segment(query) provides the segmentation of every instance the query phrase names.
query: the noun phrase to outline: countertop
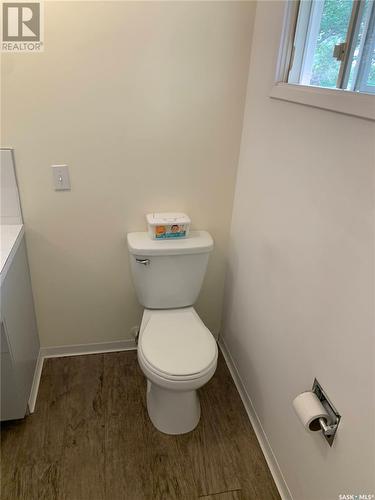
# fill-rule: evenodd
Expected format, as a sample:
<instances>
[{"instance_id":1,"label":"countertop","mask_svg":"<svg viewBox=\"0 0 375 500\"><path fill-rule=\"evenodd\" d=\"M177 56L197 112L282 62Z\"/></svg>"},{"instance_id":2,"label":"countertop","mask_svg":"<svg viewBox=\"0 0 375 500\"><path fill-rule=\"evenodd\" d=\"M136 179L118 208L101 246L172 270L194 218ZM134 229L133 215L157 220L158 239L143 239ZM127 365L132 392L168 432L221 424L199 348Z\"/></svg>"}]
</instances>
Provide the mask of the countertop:
<instances>
[{"instance_id":1,"label":"countertop","mask_svg":"<svg viewBox=\"0 0 375 500\"><path fill-rule=\"evenodd\" d=\"M10 265L18 247L22 239L24 233L24 229L22 224L3 225L3 223L0 227L0 252L1 274L1 284L5 276L7 271Z\"/></svg>"}]
</instances>

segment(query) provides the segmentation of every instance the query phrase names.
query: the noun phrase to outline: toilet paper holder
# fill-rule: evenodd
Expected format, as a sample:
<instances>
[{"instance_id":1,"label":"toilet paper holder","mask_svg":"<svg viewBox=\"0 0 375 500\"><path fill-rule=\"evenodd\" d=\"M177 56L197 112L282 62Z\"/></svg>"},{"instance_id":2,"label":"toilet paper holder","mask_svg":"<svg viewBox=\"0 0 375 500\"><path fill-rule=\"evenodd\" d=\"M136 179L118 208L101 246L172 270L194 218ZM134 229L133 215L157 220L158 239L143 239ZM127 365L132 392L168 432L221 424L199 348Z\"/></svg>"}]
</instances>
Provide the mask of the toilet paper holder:
<instances>
[{"instance_id":1,"label":"toilet paper holder","mask_svg":"<svg viewBox=\"0 0 375 500\"><path fill-rule=\"evenodd\" d=\"M341 419L341 416L336 409L328 397L326 393L315 377L313 385L312 391L318 398L330 417L330 421L327 423L325 418L319 418L319 424L321 428L323 436L324 436L330 446L332 446L336 432L337 432L338 426Z\"/></svg>"}]
</instances>

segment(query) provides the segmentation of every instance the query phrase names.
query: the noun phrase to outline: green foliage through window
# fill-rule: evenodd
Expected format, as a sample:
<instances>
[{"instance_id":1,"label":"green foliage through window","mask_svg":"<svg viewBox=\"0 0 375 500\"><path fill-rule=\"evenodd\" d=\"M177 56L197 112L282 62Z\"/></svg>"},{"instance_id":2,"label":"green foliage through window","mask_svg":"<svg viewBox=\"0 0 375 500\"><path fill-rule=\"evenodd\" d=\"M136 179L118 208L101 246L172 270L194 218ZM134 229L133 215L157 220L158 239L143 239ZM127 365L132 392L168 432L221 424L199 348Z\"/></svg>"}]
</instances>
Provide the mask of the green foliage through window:
<instances>
[{"instance_id":1,"label":"green foliage through window","mask_svg":"<svg viewBox=\"0 0 375 500\"><path fill-rule=\"evenodd\" d=\"M293 47L293 54L288 76L288 82L330 88L336 88L375 94L375 0L300 0Z\"/></svg>"},{"instance_id":2,"label":"green foliage through window","mask_svg":"<svg viewBox=\"0 0 375 500\"><path fill-rule=\"evenodd\" d=\"M325 0L323 10L317 44L314 59L311 80L311 85L315 85L325 87L336 87L340 63L333 56L334 46L345 41L352 8L353 4L353 0Z\"/></svg>"}]
</instances>

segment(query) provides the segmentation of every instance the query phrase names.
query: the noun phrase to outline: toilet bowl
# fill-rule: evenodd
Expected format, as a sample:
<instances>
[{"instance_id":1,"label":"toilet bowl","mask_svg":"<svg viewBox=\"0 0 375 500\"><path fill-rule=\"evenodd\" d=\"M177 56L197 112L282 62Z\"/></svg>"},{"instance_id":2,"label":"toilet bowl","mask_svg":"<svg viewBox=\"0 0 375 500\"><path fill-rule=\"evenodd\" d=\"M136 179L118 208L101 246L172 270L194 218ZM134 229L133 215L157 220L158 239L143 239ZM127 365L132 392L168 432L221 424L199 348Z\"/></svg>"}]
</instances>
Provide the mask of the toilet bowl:
<instances>
[{"instance_id":1,"label":"toilet bowl","mask_svg":"<svg viewBox=\"0 0 375 500\"><path fill-rule=\"evenodd\" d=\"M128 233L127 238L132 276L139 302L145 307L141 324L138 342L138 362L147 380L147 406L149 417L156 428L167 434L182 434L193 430L199 422L201 412L197 390L210 380L216 370L218 351L216 341L211 333L206 327L193 307L199 294L207 267L209 255L213 248L213 238L205 231L190 231L189 237L179 240L159 241L151 239L147 233Z\"/></svg>"},{"instance_id":2,"label":"toilet bowl","mask_svg":"<svg viewBox=\"0 0 375 500\"><path fill-rule=\"evenodd\" d=\"M203 323L194 309L190 308L163 310L151 310L145 309L143 316L138 343L138 362L147 380L147 407L150 418L155 427L162 432L169 434L182 434L193 430L199 422L200 416L200 406L197 390L210 380L216 370L218 351L215 339Z\"/></svg>"}]
</instances>

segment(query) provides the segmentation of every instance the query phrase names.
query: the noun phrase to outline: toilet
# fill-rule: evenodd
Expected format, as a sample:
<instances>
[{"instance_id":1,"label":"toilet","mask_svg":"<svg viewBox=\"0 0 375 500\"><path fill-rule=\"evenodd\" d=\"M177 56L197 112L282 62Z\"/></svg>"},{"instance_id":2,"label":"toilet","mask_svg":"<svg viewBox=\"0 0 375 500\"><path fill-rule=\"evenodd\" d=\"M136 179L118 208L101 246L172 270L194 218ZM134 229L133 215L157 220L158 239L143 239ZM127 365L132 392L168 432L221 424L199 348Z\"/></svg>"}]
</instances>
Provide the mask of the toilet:
<instances>
[{"instance_id":1,"label":"toilet","mask_svg":"<svg viewBox=\"0 0 375 500\"><path fill-rule=\"evenodd\" d=\"M149 416L156 429L167 434L181 434L189 432L197 426L200 418L200 405L197 390L210 380L216 370L218 354L217 344L212 334L204 324L193 307L199 294L206 270L210 253L213 249L213 239L207 231L190 231L189 236L183 239L152 240L147 232L128 233L127 238L131 271L138 299L144 310L138 338L138 362L147 380L147 407Z\"/></svg>"}]
</instances>

